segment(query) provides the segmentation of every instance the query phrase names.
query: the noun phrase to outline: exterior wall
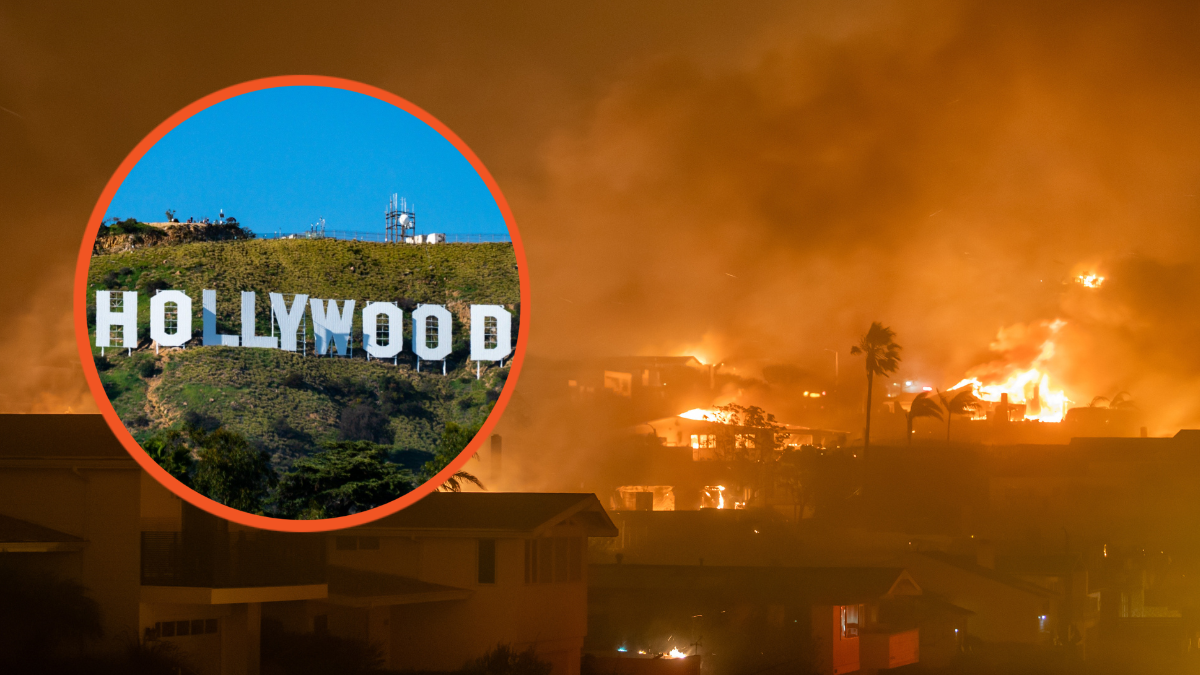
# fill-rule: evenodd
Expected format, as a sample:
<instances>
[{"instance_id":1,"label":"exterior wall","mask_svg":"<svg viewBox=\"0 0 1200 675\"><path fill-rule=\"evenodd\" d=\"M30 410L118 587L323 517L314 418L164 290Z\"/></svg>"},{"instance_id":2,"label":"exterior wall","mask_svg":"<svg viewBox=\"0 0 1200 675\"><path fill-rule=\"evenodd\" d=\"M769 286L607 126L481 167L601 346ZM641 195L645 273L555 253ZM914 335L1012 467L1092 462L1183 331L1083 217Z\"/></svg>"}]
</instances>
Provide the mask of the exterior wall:
<instances>
[{"instance_id":1,"label":"exterior wall","mask_svg":"<svg viewBox=\"0 0 1200 675\"><path fill-rule=\"evenodd\" d=\"M948 669L960 653L967 636L968 620L965 615L948 613L938 616L925 618L920 621L919 640L919 658L924 667L935 669Z\"/></svg>"},{"instance_id":2,"label":"exterior wall","mask_svg":"<svg viewBox=\"0 0 1200 675\"><path fill-rule=\"evenodd\" d=\"M117 460L87 460L38 463L34 466L7 466L0 461L0 513L83 538L87 541L82 551L68 554L7 554L36 557L38 567L46 561L60 573L83 584L101 607L106 640L114 650L139 637L138 616L140 543L138 531L140 470L131 459Z\"/></svg>"},{"instance_id":3,"label":"exterior wall","mask_svg":"<svg viewBox=\"0 0 1200 675\"><path fill-rule=\"evenodd\" d=\"M221 645L222 675L260 675L261 623L261 603L247 603L230 606L230 613L221 632Z\"/></svg>"},{"instance_id":4,"label":"exterior wall","mask_svg":"<svg viewBox=\"0 0 1200 675\"><path fill-rule=\"evenodd\" d=\"M140 530L145 531L182 531L182 500L176 496L151 477L148 473L140 472L141 497L140 504Z\"/></svg>"},{"instance_id":5,"label":"exterior wall","mask_svg":"<svg viewBox=\"0 0 1200 675\"><path fill-rule=\"evenodd\" d=\"M1044 642L1049 637L1043 626L1054 626L1055 617L1051 615L1051 604L1048 599L920 554L904 557L903 564L926 592L937 594L955 605L975 612L969 619L970 634L988 642L1006 642L1036 644ZM1048 616L1046 622L1039 622L1039 616Z\"/></svg>"},{"instance_id":6,"label":"exterior wall","mask_svg":"<svg viewBox=\"0 0 1200 675\"><path fill-rule=\"evenodd\" d=\"M336 539L343 536L354 536L352 530L329 538L327 549L327 561L329 565L365 570L413 578L421 578L421 544L416 540L405 537L379 537L379 548L375 550L337 550Z\"/></svg>"},{"instance_id":7,"label":"exterior wall","mask_svg":"<svg viewBox=\"0 0 1200 675\"><path fill-rule=\"evenodd\" d=\"M204 605L182 604L140 603L140 621L143 636L149 630L153 631L156 625L165 622L218 619L217 633L189 634L185 636L157 636L156 641L171 644L196 670L199 675L222 675L222 647L224 635L229 629L232 605Z\"/></svg>"},{"instance_id":8,"label":"exterior wall","mask_svg":"<svg viewBox=\"0 0 1200 675\"><path fill-rule=\"evenodd\" d=\"M812 628L814 640L814 666L817 672L827 675L839 675L860 670L859 637L841 637L841 606L814 605L812 609Z\"/></svg>"},{"instance_id":9,"label":"exterior wall","mask_svg":"<svg viewBox=\"0 0 1200 675\"><path fill-rule=\"evenodd\" d=\"M890 669L919 662L920 653L919 648L920 639L918 629L890 633L866 633L861 636L861 664L864 670Z\"/></svg>"},{"instance_id":10,"label":"exterior wall","mask_svg":"<svg viewBox=\"0 0 1200 675\"><path fill-rule=\"evenodd\" d=\"M378 550L339 550L331 543L329 564L394 574L473 591L470 598L462 600L408 604L370 610L328 607L331 633L370 638L389 653L388 666L396 669L455 670L502 642L519 649L534 646L543 659L553 663L553 675L578 675L586 623L587 589L586 564L580 582L525 583L525 539L508 538L496 540L496 583L478 584L478 538L382 536ZM555 536L585 536L582 531L561 530Z\"/></svg>"}]
</instances>

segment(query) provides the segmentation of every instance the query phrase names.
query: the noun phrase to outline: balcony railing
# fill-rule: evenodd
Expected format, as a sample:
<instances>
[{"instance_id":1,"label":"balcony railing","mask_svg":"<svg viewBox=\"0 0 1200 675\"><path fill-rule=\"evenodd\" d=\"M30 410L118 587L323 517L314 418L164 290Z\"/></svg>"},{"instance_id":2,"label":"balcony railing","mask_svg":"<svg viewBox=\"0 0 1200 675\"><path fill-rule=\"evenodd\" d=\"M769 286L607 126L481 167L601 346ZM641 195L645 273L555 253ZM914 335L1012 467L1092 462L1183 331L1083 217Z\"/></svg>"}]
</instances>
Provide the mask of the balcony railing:
<instances>
[{"instance_id":1,"label":"balcony railing","mask_svg":"<svg viewBox=\"0 0 1200 675\"><path fill-rule=\"evenodd\" d=\"M322 536L263 531L212 532L193 536L185 532L141 532L141 584L149 586L171 586L225 588L304 585L325 583L325 551Z\"/></svg>"}]
</instances>

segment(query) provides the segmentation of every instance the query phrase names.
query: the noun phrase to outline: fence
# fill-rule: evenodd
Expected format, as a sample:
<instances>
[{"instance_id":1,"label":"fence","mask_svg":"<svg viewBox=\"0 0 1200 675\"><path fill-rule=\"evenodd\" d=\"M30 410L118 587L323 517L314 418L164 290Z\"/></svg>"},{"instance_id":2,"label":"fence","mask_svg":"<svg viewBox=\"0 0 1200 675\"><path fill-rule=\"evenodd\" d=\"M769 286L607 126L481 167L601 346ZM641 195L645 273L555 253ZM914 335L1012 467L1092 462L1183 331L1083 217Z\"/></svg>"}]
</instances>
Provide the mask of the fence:
<instances>
[{"instance_id":1,"label":"fence","mask_svg":"<svg viewBox=\"0 0 1200 675\"><path fill-rule=\"evenodd\" d=\"M329 239L383 243L401 243L399 242L388 242L384 233L376 232L363 232L327 229L322 232L314 231L288 232L276 231L266 235L259 235L259 238L272 239ZM494 234L454 234L446 233L444 243L511 243L511 238L506 234L502 235Z\"/></svg>"}]
</instances>

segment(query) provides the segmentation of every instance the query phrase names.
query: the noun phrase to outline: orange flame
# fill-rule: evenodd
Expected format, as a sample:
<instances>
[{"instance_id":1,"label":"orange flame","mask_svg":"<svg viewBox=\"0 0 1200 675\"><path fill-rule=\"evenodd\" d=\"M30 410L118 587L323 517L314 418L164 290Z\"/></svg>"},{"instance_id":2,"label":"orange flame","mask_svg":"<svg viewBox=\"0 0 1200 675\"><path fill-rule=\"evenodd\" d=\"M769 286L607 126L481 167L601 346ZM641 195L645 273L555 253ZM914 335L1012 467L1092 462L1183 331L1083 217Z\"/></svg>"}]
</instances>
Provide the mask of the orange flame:
<instances>
[{"instance_id":1,"label":"orange flame","mask_svg":"<svg viewBox=\"0 0 1200 675\"><path fill-rule=\"evenodd\" d=\"M719 411L697 408L679 414L678 416L683 418L700 421L709 421L718 422L722 421Z\"/></svg>"},{"instance_id":2,"label":"orange flame","mask_svg":"<svg viewBox=\"0 0 1200 675\"><path fill-rule=\"evenodd\" d=\"M974 395L986 402L1000 402L1003 394L1007 394L1010 404L1026 404L1025 419L1046 422L1062 422L1071 401L1062 389L1052 388L1046 368L1055 355L1054 337L1066 323L1060 319L1044 325L1049 334L1040 344L1030 363L1026 367L1010 365L997 369L994 363L984 365L969 372L967 377L952 387L951 392L969 386ZM1001 331L1000 339L993 345L994 349L1001 347L1008 337L1005 331Z\"/></svg>"}]
</instances>

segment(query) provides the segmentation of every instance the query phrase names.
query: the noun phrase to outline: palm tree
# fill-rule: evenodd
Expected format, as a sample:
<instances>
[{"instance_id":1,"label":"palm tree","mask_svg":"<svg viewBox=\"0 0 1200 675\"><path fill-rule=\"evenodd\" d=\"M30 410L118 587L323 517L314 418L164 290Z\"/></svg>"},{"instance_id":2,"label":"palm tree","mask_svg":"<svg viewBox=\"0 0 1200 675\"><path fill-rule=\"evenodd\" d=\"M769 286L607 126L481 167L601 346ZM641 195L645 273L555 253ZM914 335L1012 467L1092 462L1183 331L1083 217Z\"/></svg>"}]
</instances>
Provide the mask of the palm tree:
<instances>
[{"instance_id":1,"label":"palm tree","mask_svg":"<svg viewBox=\"0 0 1200 675\"><path fill-rule=\"evenodd\" d=\"M941 421L942 414L937 402L929 396L929 392L922 392L911 402L910 407L906 414L907 426L907 443L911 446L914 419L921 417L930 417L935 418Z\"/></svg>"},{"instance_id":2,"label":"palm tree","mask_svg":"<svg viewBox=\"0 0 1200 675\"><path fill-rule=\"evenodd\" d=\"M439 486L438 491L447 492L460 492L464 484L469 483L473 484L481 489L486 490L486 488L480 480L474 475L462 470L458 471L443 484Z\"/></svg>"},{"instance_id":3,"label":"palm tree","mask_svg":"<svg viewBox=\"0 0 1200 675\"><path fill-rule=\"evenodd\" d=\"M1126 391L1120 391L1110 399L1104 396L1095 396L1090 403L1088 407L1101 407L1102 402L1104 407L1111 409L1136 409L1137 407L1134 403L1130 394Z\"/></svg>"},{"instance_id":4,"label":"palm tree","mask_svg":"<svg viewBox=\"0 0 1200 675\"><path fill-rule=\"evenodd\" d=\"M1108 405L1108 407L1115 409L1137 409L1137 407L1133 401L1132 396L1126 391L1120 391L1112 398Z\"/></svg>"},{"instance_id":5,"label":"palm tree","mask_svg":"<svg viewBox=\"0 0 1200 675\"><path fill-rule=\"evenodd\" d=\"M864 459L869 448L873 381L875 375L885 376L895 372L901 359L899 353L901 348L894 340L896 332L878 322L873 322L867 332L863 335L858 344L851 348L851 355L864 355L867 381L866 415L864 433Z\"/></svg>"},{"instance_id":6,"label":"palm tree","mask_svg":"<svg viewBox=\"0 0 1200 675\"><path fill-rule=\"evenodd\" d=\"M938 397L942 405L946 410L947 414L946 419L946 424L947 430L946 441L948 446L950 439L950 427L951 419L954 414L965 414L975 411L984 403L972 393L969 389L965 389L948 399L944 393L938 390Z\"/></svg>"}]
</instances>

